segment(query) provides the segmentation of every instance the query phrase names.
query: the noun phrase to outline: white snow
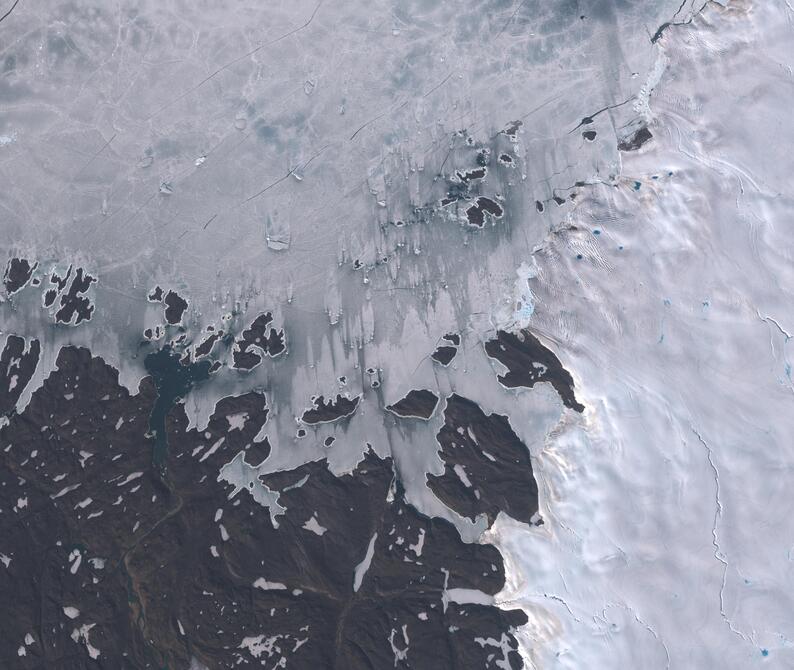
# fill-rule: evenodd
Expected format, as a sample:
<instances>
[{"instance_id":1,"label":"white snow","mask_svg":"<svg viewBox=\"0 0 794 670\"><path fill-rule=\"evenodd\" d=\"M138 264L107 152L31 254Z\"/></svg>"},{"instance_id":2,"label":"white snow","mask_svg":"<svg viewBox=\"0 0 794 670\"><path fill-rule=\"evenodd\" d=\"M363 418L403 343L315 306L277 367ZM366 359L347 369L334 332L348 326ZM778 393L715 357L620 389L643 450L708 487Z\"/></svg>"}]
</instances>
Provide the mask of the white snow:
<instances>
[{"instance_id":1,"label":"white snow","mask_svg":"<svg viewBox=\"0 0 794 670\"><path fill-rule=\"evenodd\" d=\"M267 638L265 634L256 636L244 637L238 648L247 649L253 658L259 658L264 653L268 658L272 657L274 653L280 653L280 649L276 643L285 636L279 635L275 635Z\"/></svg>"},{"instance_id":2,"label":"white snow","mask_svg":"<svg viewBox=\"0 0 794 670\"><path fill-rule=\"evenodd\" d=\"M286 590L287 586L282 583L278 582L272 582L268 581L263 578L258 578L253 584L254 587L264 590Z\"/></svg>"},{"instance_id":3,"label":"white snow","mask_svg":"<svg viewBox=\"0 0 794 670\"><path fill-rule=\"evenodd\" d=\"M455 473L461 481L467 488L471 488L472 486L471 482L463 466L459 464L456 464L452 467Z\"/></svg>"},{"instance_id":4,"label":"white snow","mask_svg":"<svg viewBox=\"0 0 794 670\"><path fill-rule=\"evenodd\" d=\"M71 639L76 643L81 643L85 646L90 658L95 660L101 655L99 650L91 644L89 636L91 630L96 626L95 622L90 624L85 624L80 627L73 630L71 634Z\"/></svg>"},{"instance_id":5,"label":"white snow","mask_svg":"<svg viewBox=\"0 0 794 670\"><path fill-rule=\"evenodd\" d=\"M120 487L143 476L143 471L137 471L130 474L117 484L118 487Z\"/></svg>"},{"instance_id":6,"label":"white snow","mask_svg":"<svg viewBox=\"0 0 794 670\"><path fill-rule=\"evenodd\" d=\"M68 559L72 564L70 567L70 574L76 574L81 564L82 560L82 553L77 549L75 549L70 552Z\"/></svg>"},{"instance_id":7,"label":"white snow","mask_svg":"<svg viewBox=\"0 0 794 670\"><path fill-rule=\"evenodd\" d=\"M417 542L414 544L409 545L409 549L415 553L417 557L421 557L424 545L425 539L425 531L423 528L419 528Z\"/></svg>"},{"instance_id":8,"label":"white snow","mask_svg":"<svg viewBox=\"0 0 794 670\"><path fill-rule=\"evenodd\" d=\"M374 554L375 544L378 536L377 532L373 534L368 545L364 558L356 567L354 571L354 576L353 587L354 593L358 591L362 583L364 577L371 563Z\"/></svg>"},{"instance_id":9,"label":"white snow","mask_svg":"<svg viewBox=\"0 0 794 670\"><path fill-rule=\"evenodd\" d=\"M328 529L320 525L315 515L313 515L303 524L303 528L312 532L321 537Z\"/></svg>"},{"instance_id":10,"label":"white snow","mask_svg":"<svg viewBox=\"0 0 794 670\"><path fill-rule=\"evenodd\" d=\"M225 437L221 437L200 457L199 462L203 462L213 454L221 447L225 440Z\"/></svg>"},{"instance_id":11,"label":"white snow","mask_svg":"<svg viewBox=\"0 0 794 670\"><path fill-rule=\"evenodd\" d=\"M245 424L249 417L246 412L237 413L225 416L229 426L229 431L237 430L241 430L244 428Z\"/></svg>"}]
</instances>

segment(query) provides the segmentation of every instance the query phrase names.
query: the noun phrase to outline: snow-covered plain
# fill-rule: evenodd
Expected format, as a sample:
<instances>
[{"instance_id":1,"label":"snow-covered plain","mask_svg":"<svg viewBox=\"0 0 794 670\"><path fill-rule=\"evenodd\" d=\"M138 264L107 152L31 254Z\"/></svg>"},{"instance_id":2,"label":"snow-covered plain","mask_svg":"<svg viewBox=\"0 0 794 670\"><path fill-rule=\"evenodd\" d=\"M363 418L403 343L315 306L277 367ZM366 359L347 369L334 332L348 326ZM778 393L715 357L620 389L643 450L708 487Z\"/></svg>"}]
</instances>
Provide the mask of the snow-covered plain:
<instances>
[{"instance_id":1,"label":"snow-covered plain","mask_svg":"<svg viewBox=\"0 0 794 670\"><path fill-rule=\"evenodd\" d=\"M537 253L538 277L530 282L537 300L532 325L557 341L562 360L573 371L588 409L584 423L562 423L536 454L546 525L525 533L505 522L491 534L510 555L514 578L502 599L527 605L534 614L525 638L529 656L538 668L786 668L794 666L794 521L791 498L794 416L789 341L794 329L792 253L794 249L793 134L788 116L794 102L794 12L788 2L711 4L693 24L668 30L660 43L665 72L649 100L655 141L636 155L625 155L618 185L597 187L568 220L579 228L550 238Z\"/></svg>"}]
</instances>

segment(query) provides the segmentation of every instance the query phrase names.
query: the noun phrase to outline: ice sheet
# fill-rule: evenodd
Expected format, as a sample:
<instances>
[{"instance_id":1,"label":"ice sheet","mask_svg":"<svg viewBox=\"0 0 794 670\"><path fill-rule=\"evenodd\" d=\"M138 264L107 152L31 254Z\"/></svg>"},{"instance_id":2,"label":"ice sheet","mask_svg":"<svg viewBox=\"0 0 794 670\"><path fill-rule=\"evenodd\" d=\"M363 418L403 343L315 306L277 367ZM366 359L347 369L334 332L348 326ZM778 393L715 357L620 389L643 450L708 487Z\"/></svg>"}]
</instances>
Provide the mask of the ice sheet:
<instances>
[{"instance_id":1,"label":"ice sheet","mask_svg":"<svg viewBox=\"0 0 794 670\"><path fill-rule=\"evenodd\" d=\"M792 10L782 3L732 3L725 10L711 4L692 25L669 31L659 43L668 65L650 100L654 141L637 154L625 154L617 187L598 187L569 219L579 228L549 239L535 255L539 269L532 326L559 338L561 359L574 371L588 409L584 424L560 426L537 457L548 523L527 533L505 524L494 535L511 556L515 582L501 596L511 603L522 602L538 614L527 630L526 647L537 667L784 668L794 663L792 605L792 525L787 481L793 456L789 436L794 426L789 358L792 298L791 247L790 130L783 111L791 107Z\"/></svg>"}]
</instances>

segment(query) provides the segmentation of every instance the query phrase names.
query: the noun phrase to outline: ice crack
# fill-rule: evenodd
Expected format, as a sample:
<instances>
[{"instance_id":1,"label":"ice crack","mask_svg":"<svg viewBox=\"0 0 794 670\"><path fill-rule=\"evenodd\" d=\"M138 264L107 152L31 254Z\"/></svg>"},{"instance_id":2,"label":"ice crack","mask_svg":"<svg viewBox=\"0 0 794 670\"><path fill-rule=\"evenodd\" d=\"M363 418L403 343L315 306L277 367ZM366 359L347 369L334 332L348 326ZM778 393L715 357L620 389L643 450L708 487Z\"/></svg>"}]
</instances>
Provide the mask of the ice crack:
<instances>
[{"instance_id":1,"label":"ice crack","mask_svg":"<svg viewBox=\"0 0 794 670\"><path fill-rule=\"evenodd\" d=\"M654 628L637 614L633 607L625 603L612 602L602 611L602 618L606 623L606 611L609 607L614 606L623 608L633 616L636 622L646 629L656 640L660 644L664 651L666 656L666 670L669 670L671 658L668 647L663 639Z\"/></svg>"},{"instance_id":2,"label":"ice crack","mask_svg":"<svg viewBox=\"0 0 794 670\"><path fill-rule=\"evenodd\" d=\"M651 43L654 44L661 38L663 34L668 28L690 24L705 8L712 0L706 0L700 8L696 11L692 11L687 19L680 21L671 20L664 23L660 26L651 38ZM685 5L685 0L673 17L673 20L679 14Z\"/></svg>"},{"instance_id":3,"label":"ice crack","mask_svg":"<svg viewBox=\"0 0 794 670\"><path fill-rule=\"evenodd\" d=\"M525 598L545 598L560 603L567 611L573 620L580 624L585 624L585 622L575 614L565 599L558 595L546 593L534 593L528 594L524 597L511 599L499 600L497 604L501 607L506 606L517 606L523 608Z\"/></svg>"},{"instance_id":4,"label":"ice crack","mask_svg":"<svg viewBox=\"0 0 794 670\"><path fill-rule=\"evenodd\" d=\"M726 613L724 595L727 579L727 573L729 564L721 547L718 532L718 524L723 514L723 505L721 499L721 487L719 471L714 460L713 451L696 428L692 425L691 428L706 452L707 459L714 476L715 486L715 512L711 532L715 558L722 564L722 577L719 595L720 614L732 632L745 641L751 642L747 635L738 630Z\"/></svg>"},{"instance_id":5,"label":"ice crack","mask_svg":"<svg viewBox=\"0 0 794 670\"><path fill-rule=\"evenodd\" d=\"M757 316L763 321L773 324L781 334L785 337L787 342L792 336L787 330L782 327L778 321L774 318L769 316L765 316L760 313L760 311L756 310Z\"/></svg>"}]
</instances>

